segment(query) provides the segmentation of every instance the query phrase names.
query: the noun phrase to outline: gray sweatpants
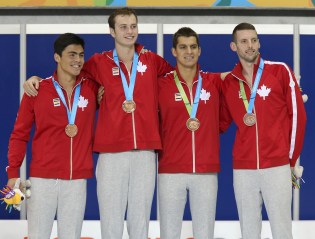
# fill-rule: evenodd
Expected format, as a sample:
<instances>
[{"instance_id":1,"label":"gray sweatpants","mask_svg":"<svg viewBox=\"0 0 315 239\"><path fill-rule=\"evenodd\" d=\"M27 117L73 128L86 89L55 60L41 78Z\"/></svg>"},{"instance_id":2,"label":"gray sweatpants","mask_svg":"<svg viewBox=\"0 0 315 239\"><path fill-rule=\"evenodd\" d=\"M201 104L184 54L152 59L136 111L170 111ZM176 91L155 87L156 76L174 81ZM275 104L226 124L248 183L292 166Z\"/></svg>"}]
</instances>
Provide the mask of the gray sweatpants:
<instances>
[{"instance_id":1,"label":"gray sweatpants","mask_svg":"<svg viewBox=\"0 0 315 239\"><path fill-rule=\"evenodd\" d=\"M86 201L86 179L71 180L49 179L30 177L31 185L31 197L28 201L27 206L28 236L29 239L48 239L50 238L54 220L57 212L57 217L58 239L79 239L81 236L81 232L85 209Z\"/></svg>"},{"instance_id":2,"label":"gray sweatpants","mask_svg":"<svg viewBox=\"0 0 315 239\"><path fill-rule=\"evenodd\" d=\"M291 173L289 164L284 166L255 170L233 170L234 188L243 239L261 239L262 216L261 212L263 203L264 202L271 227L273 239L292 239L292 223L291 214L292 192Z\"/></svg>"},{"instance_id":3,"label":"gray sweatpants","mask_svg":"<svg viewBox=\"0 0 315 239\"><path fill-rule=\"evenodd\" d=\"M218 187L217 173L201 174L163 174L158 174L158 185L160 221L161 235L161 239L180 239L181 233L183 215L185 206L187 199L187 194L189 194L189 199L192 218L193 234L195 239L213 239L214 235L214 228L216 208L217 193Z\"/></svg>"},{"instance_id":4,"label":"gray sweatpants","mask_svg":"<svg viewBox=\"0 0 315 239\"><path fill-rule=\"evenodd\" d=\"M156 154L152 151L136 150L127 152L115 153L103 153L99 155L96 171L97 183L97 191L101 223L101 233L103 239L121 239L123 234L125 212L127 208L127 228L130 239L147 239L150 218L151 208L155 185L156 169Z\"/></svg>"}]
</instances>

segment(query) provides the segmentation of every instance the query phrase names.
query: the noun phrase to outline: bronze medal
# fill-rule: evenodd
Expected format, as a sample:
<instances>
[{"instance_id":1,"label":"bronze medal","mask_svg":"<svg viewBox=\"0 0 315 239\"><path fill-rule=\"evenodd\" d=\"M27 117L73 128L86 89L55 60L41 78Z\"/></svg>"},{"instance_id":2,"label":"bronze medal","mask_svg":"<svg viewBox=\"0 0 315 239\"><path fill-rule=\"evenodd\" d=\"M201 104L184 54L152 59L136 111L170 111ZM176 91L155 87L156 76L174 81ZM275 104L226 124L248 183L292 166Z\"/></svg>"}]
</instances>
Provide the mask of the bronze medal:
<instances>
[{"instance_id":1,"label":"bronze medal","mask_svg":"<svg viewBox=\"0 0 315 239\"><path fill-rule=\"evenodd\" d=\"M127 113L133 113L131 112L135 111L136 107L136 103L132 100L125 100L122 105L122 109Z\"/></svg>"},{"instance_id":2,"label":"bronze medal","mask_svg":"<svg viewBox=\"0 0 315 239\"><path fill-rule=\"evenodd\" d=\"M189 118L186 123L187 128L190 130L194 132L194 131L198 130L198 129L200 126L200 121L196 118Z\"/></svg>"},{"instance_id":3,"label":"bronze medal","mask_svg":"<svg viewBox=\"0 0 315 239\"><path fill-rule=\"evenodd\" d=\"M78 132L78 129L76 125L74 124L69 124L65 127L65 131L68 137L69 136L71 138L75 137Z\"/></svg>"},{"instance_id":4,"label":"bronze medal","mask_svg":"<svg viewBox=\"0 0 315 239\"><path fill-rule=\"evenodd\" d=\"M255 114L251 113L246 113L243 118L243 122L244 120L245 125L250 126L251 126L255 125L256 121L256 117Z\"/></svg>"}]
</instances>

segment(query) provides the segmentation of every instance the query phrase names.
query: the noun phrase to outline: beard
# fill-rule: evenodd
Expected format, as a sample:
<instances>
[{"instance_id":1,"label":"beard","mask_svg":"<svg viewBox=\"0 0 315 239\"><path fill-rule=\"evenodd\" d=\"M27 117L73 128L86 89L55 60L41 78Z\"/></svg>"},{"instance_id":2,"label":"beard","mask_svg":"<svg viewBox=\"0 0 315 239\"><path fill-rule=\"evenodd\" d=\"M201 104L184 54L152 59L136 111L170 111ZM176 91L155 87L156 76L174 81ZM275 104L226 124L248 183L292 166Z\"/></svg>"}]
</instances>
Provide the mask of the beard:
<instances>
[{"instance_id":1,"label":"beard","mask_svg":"<svg viewBox=\"0 0 315 239\"><path fill-rule=\"evenodd\" d=\"M239 54L239 57L249 63L255 63L260 53L258 52L260 51L255 51L253 55L249 55L245 53L246 54Z\"/></svg>"}]
</instances>

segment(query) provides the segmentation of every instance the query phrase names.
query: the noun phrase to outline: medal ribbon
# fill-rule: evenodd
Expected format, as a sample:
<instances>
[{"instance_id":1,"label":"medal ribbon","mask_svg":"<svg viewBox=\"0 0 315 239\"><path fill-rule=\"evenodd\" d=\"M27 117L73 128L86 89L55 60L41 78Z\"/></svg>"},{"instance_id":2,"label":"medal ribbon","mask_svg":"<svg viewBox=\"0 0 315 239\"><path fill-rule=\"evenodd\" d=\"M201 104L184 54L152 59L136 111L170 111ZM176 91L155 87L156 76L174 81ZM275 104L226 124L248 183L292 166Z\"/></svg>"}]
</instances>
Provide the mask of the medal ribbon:
<instances>
[{"instance_id":1,"label":"medal ribbon","mask_svg":"<svg viewBox=\"0 0 315 239\"><path fill-rule=\"evenodd\" d=\"M241 80L239 80L240 88L241 93L245 108L247 112L247 113L251 114L253 109L258 86L261 78L264 66L264 62L262 58L260 58L260 62L259 67L257 71L254 84L252 89L249 103L248 102L245 91L243 81Z\"/></svg>"},{"instance_id":2,"label":"medal ribbon","mask_svg":"<svg viewBox=\"0 0 315 239\"><path fill-rule=\"evenodd\" d=\"M114 60L120 71L122 81L123 85L124 93L127 101L128 100L132 100L133 98L133 94L136 78L136 73L138 62L138 55L135 51L133 58L132 73L131 71L130 82L129 87L124 73L123 72L120 67L119 61L116 49L115 50L114 48L113 53Z\"/></svg>"},{"instance_id":3,"label":"medal ribbon","mask_svg":"<svg viewBox=\"0 0 315 239\"><path fill-rule=\"evenodd\" d=\"M63 93L59 84L52 78L56 90L61 100L66 108L67 112L68 119L68 123L72 125L74 124L77 110L79 98L80 92L81 84L77 85L75 91L74 99L73 101L72 110L70 111L67 104Z\"/></svg>"},{"instance_id":4,"label":"medal ribbon","mask_svg":"<svg viewBox=\"0 0 315 239\"><path fill-rule=\"evenodd\" d=\"M174 79L177 87L183 100L189 115L190 115L190 118L195 118L196 116L197 111L199 103L200 96L202 83L202 79L199 73L198 82L197 86L194 100L192 105L191 105L183 88L180 82L176 73L176 71L174 71Z\"/></svg>"}]
</instances>

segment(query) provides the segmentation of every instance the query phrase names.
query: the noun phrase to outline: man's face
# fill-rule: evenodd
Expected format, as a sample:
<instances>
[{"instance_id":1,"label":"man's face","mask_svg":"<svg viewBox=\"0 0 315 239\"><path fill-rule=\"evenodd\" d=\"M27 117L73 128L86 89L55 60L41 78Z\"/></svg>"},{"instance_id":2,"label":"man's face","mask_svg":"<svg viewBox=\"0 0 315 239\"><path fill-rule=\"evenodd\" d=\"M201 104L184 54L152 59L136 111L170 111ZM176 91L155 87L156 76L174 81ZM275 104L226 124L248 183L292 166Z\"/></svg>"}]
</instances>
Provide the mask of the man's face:
<instances>
[{"instance_id":1,"label":"man's face","mask_svg":"<svg viewBox=\"0 0 315 239\"><path fill-rule=\"evenodd\" d=\"M198 46L196 38L193 36L188 37L180 36L178 39L178 44L177 42L176 48L172 48L172 53L174 57L175 57L177 61L177 65L189 68L191 67L195 67L197 64L201 51L200 47Z\"/></svg>"},{"instance_id":2,"label":"man's face","mask_svg":"<svg viewBox=\"0 0 315 239\"><path fill-rule=\"evenodd\" d=\"M257 34L255 30L241 30L236 32L236 42L232 42L230 46L233 51L237 52L238 56L239 56L240 60L244 60L246 62L251 63L255 63L256 60L259 54L259 50L260 46L259 40Z\"/></svg>"},{"instance_id":3,"label":"man's face","mask_svg":"<svg viewBox=\"0 0 315 239\"><path fill-rule=\"evenodd\" d=\"M58 71L62 71L62 72L71 76L75 76L79 75L84 63L84 50L82 46L80 45L75 45L73 44L68 46L63 50L62 55L62 57L55 53L54 57L56 62L58 63Z\"/></svg>"},{"instance_id":4,"label":"man's face","mask_svg":"<svg viewBox=\"0 0 315 239\"><path fill-rule=\"evenodd\" d=\"M112 36L115 40L115 43L122 46L133 46L136 42L138 35L138 27L136 17L133 15L119 15L115 17L115 29L110 28L110 32Z\"/></svg>"}]
</instances>

